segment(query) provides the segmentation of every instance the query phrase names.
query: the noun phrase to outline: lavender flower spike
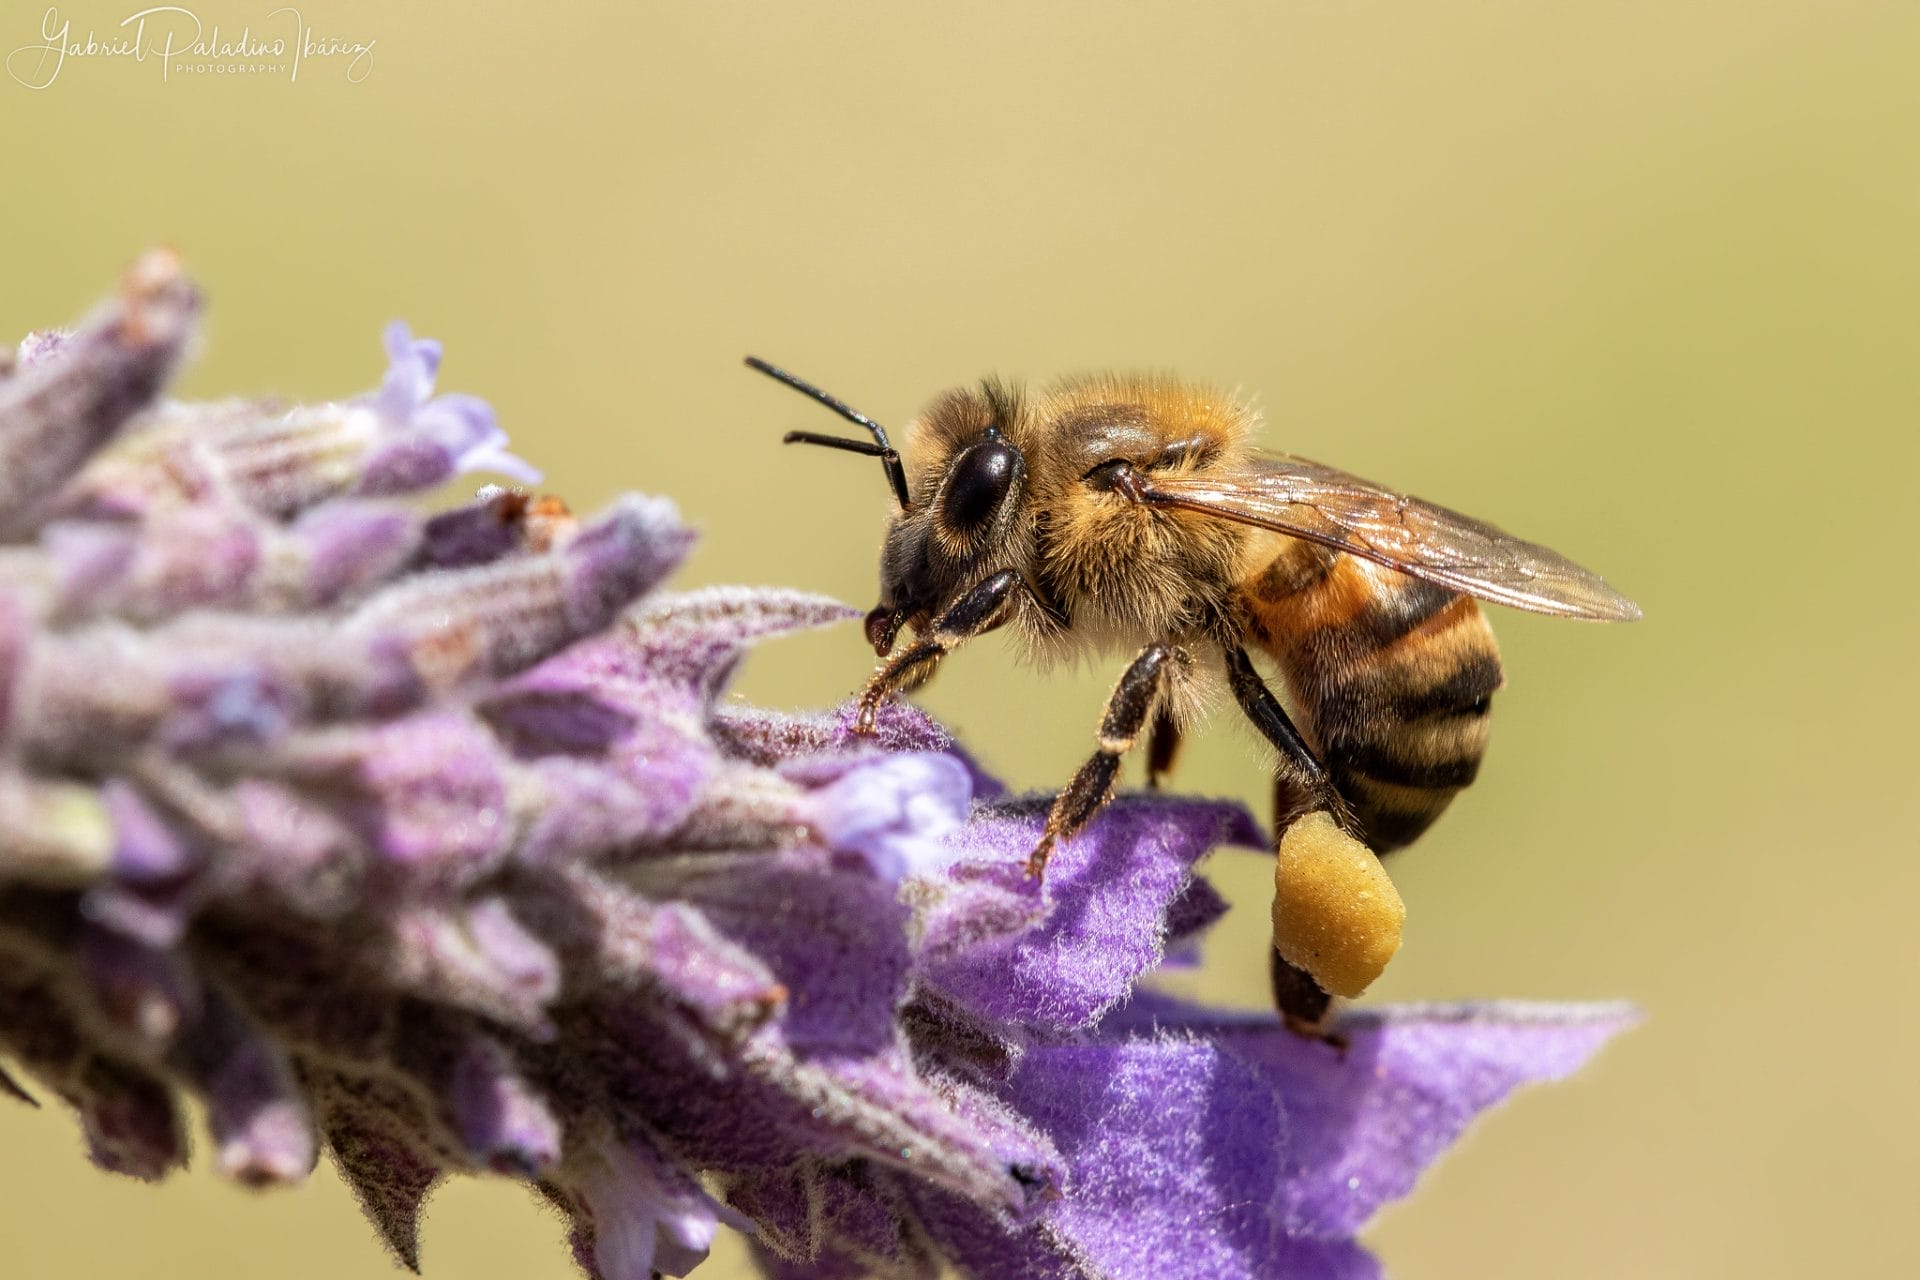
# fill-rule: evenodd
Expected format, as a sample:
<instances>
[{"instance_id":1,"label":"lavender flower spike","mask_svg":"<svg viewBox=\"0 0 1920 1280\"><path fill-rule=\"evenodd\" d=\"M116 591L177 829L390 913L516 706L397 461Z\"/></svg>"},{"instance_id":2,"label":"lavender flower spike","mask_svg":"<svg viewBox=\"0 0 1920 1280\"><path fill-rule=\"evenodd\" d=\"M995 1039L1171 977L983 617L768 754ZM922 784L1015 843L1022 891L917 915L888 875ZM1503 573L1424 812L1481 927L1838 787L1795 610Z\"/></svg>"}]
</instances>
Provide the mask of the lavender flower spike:
<instances>
[{"instance_id":1,"label":"lavender flower spike","mask_svg":"<svg viewBox=\"0 0 1920 1280\"><path fill-rule=\"evenodd\" d=\"M732 670L756 640L852 616L833 601L770 589L658 594L692 540L669 502L629 495L593 518L505 489L431 517L394 497L477 466L525 477L483 401L434 393L441 348L394 326L380 390L336 405L184 404L157 399L198 307L174 260L143 259L118 300L68 338L34 338L0 377L0 1094L53 1093L73 1106L98 1165L158 1179L185 1161L184 1101L199 1102L219 1170L250 1185L293 1185L330 1157L397 1258L417 1269L419 1206L440 1180L458 1173L520 1180L569 1216L576 1259L594 1280L642 1280L695 1269L721 1227L748 1233L765 1274L786 1280L957 1275L1019 1280L1343 1280L1380 1274L1354 1236L1481 1112L1521 1084L1567 1076L1634 1017L1622 1006L1458 1005L1355 1013L1345 1054L1293 1036L1270 1017L1189 1006L1143 986L1228 908L1194 869L1215 845L1267 846L1238 805L1124 795L1059 852L1044 893L1020 872L1046 812L1044 797L1008 797L939 727L908 707L887 708L871 738L852 735L850 713L776 714L720 702Z\"/></svg>"}]
</instances>

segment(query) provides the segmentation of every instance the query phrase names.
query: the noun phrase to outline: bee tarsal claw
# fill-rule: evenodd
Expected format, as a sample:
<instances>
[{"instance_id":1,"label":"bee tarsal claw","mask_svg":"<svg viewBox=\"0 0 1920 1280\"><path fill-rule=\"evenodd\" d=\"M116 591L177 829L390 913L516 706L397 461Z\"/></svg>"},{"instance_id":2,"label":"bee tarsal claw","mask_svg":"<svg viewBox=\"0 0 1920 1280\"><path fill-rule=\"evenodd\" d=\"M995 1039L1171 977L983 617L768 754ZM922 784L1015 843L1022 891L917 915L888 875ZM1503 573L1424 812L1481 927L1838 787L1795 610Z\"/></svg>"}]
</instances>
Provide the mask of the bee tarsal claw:
<instances>
[{"instance_id":1,"label":"bee tarsal claw","mask_svg":"<svg viewBox=\"0 0 1920 1280\"><path fill-rule=\"evenodd\" d=\"M1055 835L1050 832L1043 836L1025 863L1025 873L1028 878L1037 881L1042 881L1056 841Z\"/></svg>"}]
</instances>

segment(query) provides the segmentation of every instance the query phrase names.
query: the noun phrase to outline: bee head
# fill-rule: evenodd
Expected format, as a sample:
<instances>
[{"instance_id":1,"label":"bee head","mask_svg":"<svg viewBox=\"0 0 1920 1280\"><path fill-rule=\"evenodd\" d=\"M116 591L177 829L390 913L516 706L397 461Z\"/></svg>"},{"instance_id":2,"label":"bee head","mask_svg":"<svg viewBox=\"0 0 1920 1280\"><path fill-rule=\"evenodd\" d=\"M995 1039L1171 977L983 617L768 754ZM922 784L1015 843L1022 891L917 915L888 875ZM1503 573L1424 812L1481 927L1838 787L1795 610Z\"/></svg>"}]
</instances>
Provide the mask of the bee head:
<instances>
[{"instance_id":1,"label":"bee head","mask_svg":"<svg viewBox=\"0 0 1920 1280\"><path fill-rule=\"evenodd\" d=\"M923 501L897 515L890 524L881 552L881 602L868 617L868 639L884 655L903 624L922 631L933 617L994 567L1002 567L1027 477L1027 464L1011 430L1020 410L1017 394L1001 384L990 382L979 387L952 390L939 397L909 429L918 461L914 485Z\"/></svg>"},{"instance_id":2,"label":"bee head","mask_svg":"<svg viewBox=\"0 0 1920 1280\"><path fill-rule=\"evenodd\" d=\"M923 500L916 505L900 457L880 424L818 388L762 360L748 356L746 364L822 404L869 432L872 442L800 431L787 432L784 442L814 444L880 458L898 507L889 527L881 552L881 601L866 617L866 633L878 653L887 654L903 625L924 626L934 613L966 587L1002 539L1026 476L1025 460L1006 430L1019 413L1018 395L1001 384L990 382L978 390L954 391L936 401L920 425L936 457L931 484L922 476Z\"/></svg>"}]
</instances>

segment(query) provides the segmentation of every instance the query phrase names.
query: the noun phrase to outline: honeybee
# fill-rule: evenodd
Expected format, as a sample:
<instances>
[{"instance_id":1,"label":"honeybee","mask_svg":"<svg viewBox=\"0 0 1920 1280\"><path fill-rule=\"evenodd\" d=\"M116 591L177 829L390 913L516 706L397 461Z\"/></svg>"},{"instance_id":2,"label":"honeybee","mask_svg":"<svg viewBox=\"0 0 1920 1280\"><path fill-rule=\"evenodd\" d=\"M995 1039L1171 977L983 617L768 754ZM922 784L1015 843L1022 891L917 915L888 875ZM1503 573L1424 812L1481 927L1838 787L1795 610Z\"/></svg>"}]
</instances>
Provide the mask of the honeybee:
<instances>
[{"instance_id":1,"label":"honeybee","mask_svg":"<svg viewBox=\"0 0 1920 1280\"><path fill-rule=\"evenodd\" d=\"M866 430L870 441L794 430L784 439L879 457L896 504L880 552L880 601L865 618L866 636L883 660L861 693L856 728L869 732L881 704L924 679L960 643L1011 623L1043 662L1090 650L1133 653L1106 705L1093 753L1055 800L1027 870L1039 878L1055 845L1085 826L1111 794L1122 759L1145 733L1150 786L1171 769L1181 734L1222 686L1276 752L1276 839L1305 814L1325 812L1367 862L1416 840L1475 776L1487 743L1491 697L1504 683L1498 647L1479 600L1576 620L1629 621L1641 610L1594 574L1556 553L1481 522L1315 462L1254 448L1256 414L1232 397L1163 377L1094 376L1059 382L1030 397L999 381L944 392L908 428L904 458L881 425L820 389L755 357L746 362ZM1315 974L1274 953L1275 1001L1293 1026L1319 1028L1332 1001ZM1255 668L1249 649L1261 651L1279 678L1285 702ZM904 627L913 641L894 651Z\"/></svg>"}]
</instances>

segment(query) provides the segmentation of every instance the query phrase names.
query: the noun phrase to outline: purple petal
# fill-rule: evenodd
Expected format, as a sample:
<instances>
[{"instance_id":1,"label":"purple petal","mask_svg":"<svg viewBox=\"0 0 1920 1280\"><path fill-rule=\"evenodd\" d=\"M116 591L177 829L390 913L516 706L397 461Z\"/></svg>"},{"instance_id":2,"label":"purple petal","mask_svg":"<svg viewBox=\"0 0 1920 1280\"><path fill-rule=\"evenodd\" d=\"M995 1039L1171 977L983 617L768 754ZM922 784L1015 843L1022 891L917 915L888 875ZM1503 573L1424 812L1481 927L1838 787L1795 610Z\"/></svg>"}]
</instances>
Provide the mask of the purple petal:
<instances>
[{"instance_id":1,"label":"purple petal","mask_svg":"<svg viewBox=\"0 0 1920 1280\"><path fill-rule=\"evenodd\" d=\"M209 1125L215 1141L217 1166L222 1174L248 1185L290 1185L303 1181L315 1165L318 1141L290 1061L281 1048L249 1030L237 1037L205 1081Z\"/></svg>"},{"instance_id":2,"label":"purple petal","mask_svg":"<svg viewBox=\"0 0 1920 1280\"><path fill-rule=\"evenodd\" d=\"M192 835L152 803L139 789L121 779L108 779L101 791L115 834L113 869L117 878L130 885L157 885L175 882L192 873L203 861L206 854Z\"/></svg>"},{"instance_id":3,"label":"purple petal","mask_svg":"<svg viewBox=\"0 0 1920 1280\"><path fill-rule=\"evenodd\" d=\"M170 1091L160 1080L126 1067L111 1065L103 1059L94 1059L75 1083L76 1104L87 1139L90 1158L104 1170L154 1182L185 1163L186 1151L179 1118Z\"/></svg>"},{"instance_id":4,"label":"purple petal","mask_svg":"<svg viewBox=\"0 0 1920 1280\"><path fill-rule=\"evenodd\" d=\"M1608 1040L1638 1021L1630 1006L1505 1003L1407 1007L1354 1011L1339 1024L1351 1044L1344 1056L1284 1030L1267 1017L1237 1017L1160 1000L1128 1013L1127 1023L1150 1019L1162 1027L1205 1036L1251 1065L1285 1102L1291 1137L1282 1203L1289 1233L1325 1237L1351 1237L1382 1204L1407 1195L1426 1166L1451 1145L1474 1118L1522 1084L1558 1080L1578 1069Z\"/></svg>"},{"instance_id":5,"label":"purple petal","mask_svg":"<svg viewBox=\"0 0 1920 1280\"><path fill-rule=\"evenodd\" d=\"M166 947L151 945L89 920L83 924L77 950L100 1013L151 1061L160 1060L182 1028L199 1022L204 994L198 976L181 956Z\"/></svg>"},{"instance_id":6,"label":"purple petal","mask_svg":"<svg viewBox=\"0 0 1920 1280\"><path fill-rule=\"evenodd\" d=\"M537 1177L560 1158L561 1128L546 1102L520 1072L502 1043L489 1037L475 1036L463 1049L455 1066L449 1089L455 1119L469 1154L495 1171L527 1178Z\"/></svg>"},{"instance_id":7,"label":"purple petal","mask_svg":"<svg viewBox=\"0 0 1920 1280\"><path fill-rule=\"evenodd\" d=\"M1286 1133L1278 1102L1250 1070L1205 1043L1166 1040L1031 1050L1010 1082L1010 1100L1055 1141L1073 1172L1068 1192L1049 1219L1109 1275L1216 1280L1272 1274L1261 1265L1275 1231L1267 1206L1279 1176Z\"/></svg>"},{"instance_id":8,"label":"purple petal","mask_svg":"<svg viewBox=\"0 0 1920 1280\"><path fill-rule=\"evenodd\" d=\"M1208 881L1196 877L1190 880L1185 890L1170 904L1167 914L1166 954L1161 967L1190 967L1200 962L1199 941L1206 930L1226 915L1230 905Z\"/></svg>"},{"instance_id":9,"label":"purple petal","mask_svg":"<svg viewBox=\"0 0 1920 1280\"><path fill-rule=\"evenodd\" d=\"M1134 981L1161 960L1170 911L1188 889L1193 862L1222 841L1258 846L1265 842L1258 828L1238 805L1124 796L1107 807L1088 828L1055 852L1042 893L1024 874L1024 859L1039 837L1045 813L1036 806L998 815L980 815L953 839L957 867L948 894L929 909L921 956L925 980L954 1003L991 1022L1065 1030L1087 1026L1128 994Z\"/></svg>"}]
</instances>

